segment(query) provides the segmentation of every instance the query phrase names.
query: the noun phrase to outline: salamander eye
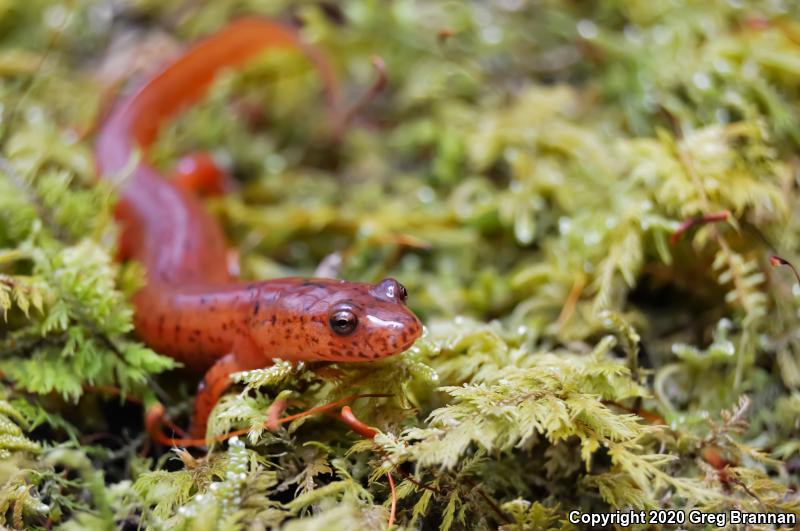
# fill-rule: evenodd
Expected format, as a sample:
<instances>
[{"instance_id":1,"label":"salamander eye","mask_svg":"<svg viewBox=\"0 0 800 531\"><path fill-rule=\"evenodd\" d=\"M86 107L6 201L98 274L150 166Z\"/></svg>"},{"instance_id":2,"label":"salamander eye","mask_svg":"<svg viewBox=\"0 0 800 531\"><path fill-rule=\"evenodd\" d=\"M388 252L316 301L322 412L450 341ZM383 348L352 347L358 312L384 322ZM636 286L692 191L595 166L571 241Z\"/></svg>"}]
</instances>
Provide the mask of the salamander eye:
<instances>
[{"instance_id":1,"label":"salamander eye","mask_svg":"<svg viewBox=\"0 0 800 531\"><path fill-rule=\"evenodd\" d=\"M332 330L337 334L343 336L349 335L356 329L358 322L357 316L352 312L348 310L339 310L330 315L329 324Z\"/></svg>"}]
</instances>

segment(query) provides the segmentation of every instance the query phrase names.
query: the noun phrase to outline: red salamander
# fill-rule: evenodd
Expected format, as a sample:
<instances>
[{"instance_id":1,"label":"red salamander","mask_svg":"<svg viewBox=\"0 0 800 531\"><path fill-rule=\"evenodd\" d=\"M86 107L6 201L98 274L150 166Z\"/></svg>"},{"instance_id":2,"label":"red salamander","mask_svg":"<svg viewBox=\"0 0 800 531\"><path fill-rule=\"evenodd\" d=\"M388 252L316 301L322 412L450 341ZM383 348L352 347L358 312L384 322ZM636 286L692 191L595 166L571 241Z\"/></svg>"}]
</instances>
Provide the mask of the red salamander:
<instances>
[{"instance_id":1,"label":"red salamander","mask_svg":"<svg viewBox=\"0 0 800 531\"><path fill-rule=\"evenodd\" d=\"M100 174L107 177L124 171L140 149L143 155L122 187L116 213L122 228L121 250L124 257L140 261L146 267L146 284L133 298L136 332L143 341L158 352L174 358L193 370L206 371L196 399L192 436L204 437L208 414L230 384L230 373L268 366L274 357L288 360L354 362L379 359L407 350L421 334L421 321L405 306L406 290L393 278L374 284L315 278L289 278L244 283L229 276L226 244L221 227L192 192L159 174L147 161L146 152L162 125L179 111L201 99L219 71L240 66L270 48L297 48L303 50L320 70L327 84L332 79L326 65L291 29L264 19L241 19L199 43L115 106L101 127L96 144L96 160Z\"/></svg>"}]
</instances>

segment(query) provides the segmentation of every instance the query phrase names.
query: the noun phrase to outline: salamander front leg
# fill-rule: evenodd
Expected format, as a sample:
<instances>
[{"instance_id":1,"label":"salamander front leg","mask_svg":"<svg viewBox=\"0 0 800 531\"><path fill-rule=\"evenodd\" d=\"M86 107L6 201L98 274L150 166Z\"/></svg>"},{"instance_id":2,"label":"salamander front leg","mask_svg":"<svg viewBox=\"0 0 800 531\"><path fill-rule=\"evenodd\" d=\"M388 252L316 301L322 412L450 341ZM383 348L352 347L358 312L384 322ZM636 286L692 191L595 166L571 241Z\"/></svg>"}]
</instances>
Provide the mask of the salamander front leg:
<instances>
[{"instance_id":1,"label":"salamander front leg","mask_svg":"<svg viewBox=\"0 0 800 531\"><path fill-rule=\"evenodd\" d=\"M208 417L219 399L232 384L230 375L246 369L241 367L235 355L231 353L222 357L207 371L198 387L195 401L194 412L190 427L190 435L194 438L205 438Z\"/></svg>"},{"instance_id":2,"label":"salamander front leg","mask_svg":"<svg viewBox=\"0 0 800 531\"><path fill-rule=\"evenodd\" d=\"M206 434L207 423L210 413L221 397L232 384L230 377L232 373L261 368L271 364L255 351L253 343L248 341L244 344L237 345L235 351L220 358L206 373L199 385L195 401L195 407L190 429L190 436L194 438L204 438Z\"/></svg>"},{"instance_id":3,"label":"salamander front leg","mask_svg":"<svg viewBox=\"0 0 800 531\"><path fill-rule=\"evenodd\" d=\"M202 446L205 439L208 417L221 396L232 384L230 377L232 373L262 368L271 364L263 357L250 339L242 338L234 346L233 352L218 359L206 373L198 388L195 400L194 412L190 427L190 438L185 438L186 434L176 426L165 419L165 411L163 405L157 403L148 408L145 417L145 426L150 438L157 443L168 446L175 445ZM163 427L168 427L175 434L180 435L181 439L174 439L165 435L163 431Z\"/></svg>"}]
</instances>

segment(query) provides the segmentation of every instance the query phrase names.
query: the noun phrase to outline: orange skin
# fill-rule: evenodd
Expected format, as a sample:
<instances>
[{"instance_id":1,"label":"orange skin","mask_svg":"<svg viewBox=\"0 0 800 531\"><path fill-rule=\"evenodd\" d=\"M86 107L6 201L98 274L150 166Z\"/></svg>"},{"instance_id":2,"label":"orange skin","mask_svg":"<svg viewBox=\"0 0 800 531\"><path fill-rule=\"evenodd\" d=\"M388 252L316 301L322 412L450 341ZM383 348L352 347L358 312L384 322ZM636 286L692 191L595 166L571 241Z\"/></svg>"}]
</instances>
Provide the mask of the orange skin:
<instances>
[{"instance_id":1,"label":"orange skin","mask_svg":"<svg viewBox=\"0 0 800 531\"><path fill-rule=\"evenodd\" d=\"M375 285L336 280L291 278L244 283L231 278L222 229L188 188L215 189L207 176L215 172L204 163L199 165L205 175L198 180L182 176L177 184L164 178L142 156L122 188L116 214L123 231L120 245L122 257L139 260L146 268L146 285L133 297L135 329L142 340L157 351L175 358L191 369L206 372L197 395L191 435L203 438L209 413L230 384L230 373L269 366L273 360L357 362L383 358L407 350L421 334L421 322L405 305L405 289L392 278ZM299 48L317 65L332 101L334 84L327 64L290 29L263 19L242 19L196 45L126 99L118 103L102 126L95 147L99 172L106 176L123 172L140 148L144 153L165 121L201 98L220 70L239 66L270 48Z\"/></svg>"}]
</instances>

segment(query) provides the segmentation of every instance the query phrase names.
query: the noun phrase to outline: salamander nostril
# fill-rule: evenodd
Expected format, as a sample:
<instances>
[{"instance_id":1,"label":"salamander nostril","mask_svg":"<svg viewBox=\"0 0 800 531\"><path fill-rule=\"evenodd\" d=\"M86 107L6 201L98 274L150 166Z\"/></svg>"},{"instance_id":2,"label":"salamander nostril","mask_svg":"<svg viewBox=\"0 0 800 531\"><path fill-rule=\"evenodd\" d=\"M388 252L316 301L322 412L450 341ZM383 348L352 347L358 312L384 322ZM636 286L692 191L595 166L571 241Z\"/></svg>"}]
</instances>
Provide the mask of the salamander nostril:
<instances>
[{"instance_id":1,"label":"salamander nostril","mask_svg":"<svg viewBox=\"0 0 800 531\"><path fill-rule=\"evenodd\" d=\"M393 302L405 302L407 298L407 292L404 286L396 280L392 278L386 278L370 290L373 295L381 299Z\"/></svg>"},{"instance_id":2,"label":"salamander nostril","mask_svg":"<svg viewBox=\"0 0 800 531\"><path fill-rule=\"evenodd\" d=\"M406 289L402 284L398 283L399 291L399 296L402 302L406 302L408 294Z\"/></svg>"}]
</instances>

